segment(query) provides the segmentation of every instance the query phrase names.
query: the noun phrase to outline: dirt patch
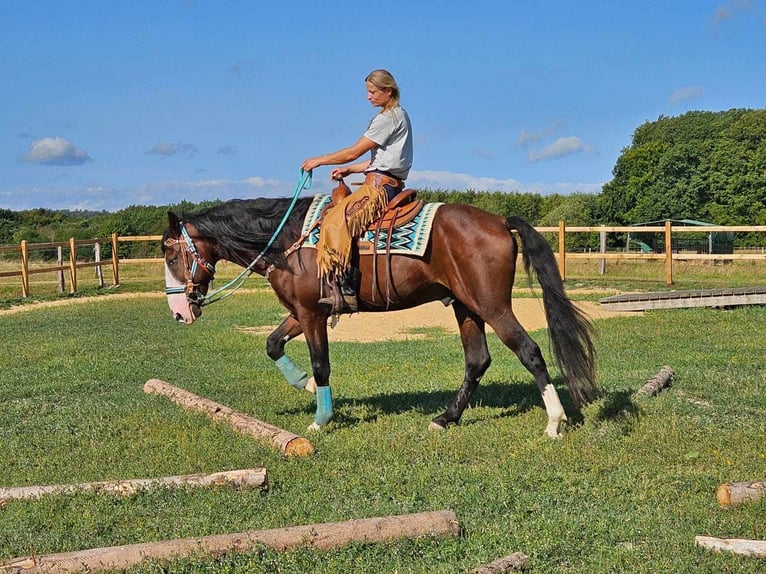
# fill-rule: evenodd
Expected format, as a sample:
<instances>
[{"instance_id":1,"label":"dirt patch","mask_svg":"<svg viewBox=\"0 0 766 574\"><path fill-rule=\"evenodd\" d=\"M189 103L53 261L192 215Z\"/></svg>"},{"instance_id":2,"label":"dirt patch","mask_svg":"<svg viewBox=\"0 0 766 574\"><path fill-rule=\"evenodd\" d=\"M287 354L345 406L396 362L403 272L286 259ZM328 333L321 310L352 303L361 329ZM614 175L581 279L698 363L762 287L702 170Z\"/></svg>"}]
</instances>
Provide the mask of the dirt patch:
<instances>
[{"instance_id":1,"label":"dirt patch","mask_svg":"<svg viewBox=\"0 0 766 574\"><path fill-rule=\"evenodd\" d=\"M25 304L12 306L6 309L0 309L0 317L19 313L35 311L41 309L73 305L88 303L95 301L106 300L110 300L131 299L144 297L148 298L153 297L165 297L164 293L159 292L155 293L148 292L146 293L117 293L99 296L75 297L45 301L41 301Z\"/></svg>"},{"instance_id":2,"label":"dirt patch","mask_svg":"<svg viewBox=\"0 0 766 574\"><path fill-rule=\"evenodd\" d=\"M429 331L441 330L447 333L458 333L457 326L452 309L439 302L433 302L413 309L380 313L360 313L349 316L342 316L337 326L329 331L329 341L368 342L394 340L421 339L429 336ZM519 321L526 330L532 331L547 327L541 298L515 298L513 302L513 311ZM88 303L102 298L82 297L22 305L0 310L0 317L7 315L47 308ZM637 312L620 312L603 310L597 302L587 301L574 301L575 305L592 320L621 316L638 316ZM105 296L102 300L124 299L144 297L164 297L164 293L122 293ZM242 331L259 335L268 335L277 327L276 326L242 327Z\"/></svg>"},{"instance_id":3,"label":"dirt patch","mask_svg":"<svg viewBox=\"0 0 766 574\"><path fill-rule=\"evenodd\" d=\"M366 342L393 340L408 340L426 338L429 330L440 329L447 333L457 333L458 331L453 311L439 302L433 302L414 309L381 313L362 313L342 316L337 326L329 331L329 341ZM547 327L541 299L522 298L513 300L513 311L519 321L528 332ZM621 316L637 316L636 312L625 312L605 311L597 302L579 301L574 304L592 320ZM269 327L242 327L243 331L260 335L269 335L276 326Z\"/></svg>"}]
</instances>

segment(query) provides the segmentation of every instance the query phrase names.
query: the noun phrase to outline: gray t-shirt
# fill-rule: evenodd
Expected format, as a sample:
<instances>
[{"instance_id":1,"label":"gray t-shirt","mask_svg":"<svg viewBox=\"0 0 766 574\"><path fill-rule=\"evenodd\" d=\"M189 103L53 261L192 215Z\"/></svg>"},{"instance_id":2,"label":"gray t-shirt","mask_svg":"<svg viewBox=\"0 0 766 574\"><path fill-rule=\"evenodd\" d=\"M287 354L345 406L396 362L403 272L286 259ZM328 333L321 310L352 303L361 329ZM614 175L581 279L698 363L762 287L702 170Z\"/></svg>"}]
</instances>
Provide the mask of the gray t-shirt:
<instances>
[{"instance_id":1,"label":"gray t-shirt","mask_svg":"<svg viewBox=\"0 0 766 574\"><path fill-rule=\"evenodd\" d=\"M377 114L370 122L364 136L376 143L378 147L371 150L371 162L366 171L378 170L388 172L403 181L407 179L413 160L413 150L410 120L405 110L399 106Z\"/></svg>"}]
</instances>

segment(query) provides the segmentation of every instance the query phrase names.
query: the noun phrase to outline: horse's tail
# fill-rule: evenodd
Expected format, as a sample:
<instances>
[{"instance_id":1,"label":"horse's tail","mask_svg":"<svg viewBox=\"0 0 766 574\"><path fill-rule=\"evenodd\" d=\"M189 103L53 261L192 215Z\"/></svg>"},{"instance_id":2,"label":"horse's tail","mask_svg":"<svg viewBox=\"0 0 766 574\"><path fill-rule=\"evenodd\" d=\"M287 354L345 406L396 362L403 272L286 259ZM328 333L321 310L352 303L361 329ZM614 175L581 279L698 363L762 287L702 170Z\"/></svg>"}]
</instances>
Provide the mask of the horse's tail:
<instances>
[{"instance_id":1,"label":"horse's tail","mask_svg":"<svg viewBox=\"0 0 766 574\"><path fill-rule=\"evenodd\" d=\"M560 372L564 374L568 382L571 395L577 405L581 406L597 398L602 393L595 380L595 352L591 337L592 327L589 321L572 303L565 292L563 283L553 251L541 234L534 229L527 221L515 216L507 217L506 224L509 230L516 230L521 238L524 267L528 276L532 267L542 288L544 308L555 360Z\"/></svg>"}]
</instances>

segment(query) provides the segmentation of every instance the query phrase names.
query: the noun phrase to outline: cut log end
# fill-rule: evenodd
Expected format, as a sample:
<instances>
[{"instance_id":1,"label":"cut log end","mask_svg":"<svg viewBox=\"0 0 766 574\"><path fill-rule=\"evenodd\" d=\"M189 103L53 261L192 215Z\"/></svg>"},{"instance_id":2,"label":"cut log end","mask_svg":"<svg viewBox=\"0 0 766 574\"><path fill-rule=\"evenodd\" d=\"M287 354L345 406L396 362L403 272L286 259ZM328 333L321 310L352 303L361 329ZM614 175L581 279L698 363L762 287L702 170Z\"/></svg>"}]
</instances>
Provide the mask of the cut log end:
<instances>
[{"instance_id":1,"label":"cut log end","mask_svg":"<svg viewBox=\"0 0 766 574\"><path fill-rule=\"evenodd\" d=\"M729 488L729 484L722 484L717 488L716 495L717 501L719 505L723 508L729 508L731 505L731 493Z\"/></svg>"},{"instance_id":2,"label":"cut log end","mask_svg":"<svg viewBox=\"0 0 766 574\"><path fill-rule=\"evenodd\" d=\"M314 448L310 441L302 437L296 437L288 442L284 449L284 455L287 457L298 457L309 456L314 453Z\"/></svg>"},{"instance_id":3,"label":"cut log end","mask_svg":"<svg viewBox=\"0 0 766 574\"><path fill-rule=\"evenodd\" d=\"M766 481L749 481L745 482L725 483L720 485L716 492L716 497L719 505L723 508L728 508L743 503L756 501L762 498L766 497Z\"/></svg>"}]
</instances>

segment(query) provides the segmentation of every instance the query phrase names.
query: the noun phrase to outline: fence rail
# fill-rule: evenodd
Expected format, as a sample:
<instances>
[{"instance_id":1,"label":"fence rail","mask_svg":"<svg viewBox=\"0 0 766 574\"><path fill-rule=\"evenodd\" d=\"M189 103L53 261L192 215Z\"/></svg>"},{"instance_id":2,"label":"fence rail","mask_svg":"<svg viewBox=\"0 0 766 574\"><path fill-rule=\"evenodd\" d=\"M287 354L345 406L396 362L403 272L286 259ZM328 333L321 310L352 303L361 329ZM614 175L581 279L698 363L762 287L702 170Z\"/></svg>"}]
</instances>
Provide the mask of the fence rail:
<instances>
[{"instance_id":1,"label":"fence rail","mask_svg":"<svg viewBox=\"0 0 766 574\"><path fill-rule=\"evenodd\" d=\"M688 260L726 261L731 260L755 260L766 261L766 250L757 253L688 253L673 249L673 234L695 233L700 234L725 233L766 233L766 225L752 226L697 226L675 225L669 220L662 226L575 226L567 227L564 221L560 221L558 226L536 227L538 232L556 235L557 261L562 278L566 279L566 263L568 259L579 260L599 260L601 274L606 273L606 260L621 260L664 261L665 282L668 286L673 285L673 261ZM0 246L0 254L19 253L19 270L0 272L0 278L21 277L22 298L30 297L30 276L34 274L56 272L58 276L59 293L65 292L64 272L69 271L69 293L77 293L78 269L95 267L100 287L104 286L103 267L111 266L113 286L119 285L120 264L137 263L160 263L162 258L119 258L119 244L124 243L161 241L160 235L123 236L113 233L111 237L86 240L77 240L72 238L67 241L43 243L30 243L23 241L18 245ZM629 250L629 242L623 251L607 251L606 233L642 233L654 233L663 235L663 245L672 247L661 252L634 252ZM600 238L599 251L574 252L566 250L567 233L598 233ZM57 249L57 265L30 268L30 252ZM78 248L93 246L93 259L88 261L78 261ZM105 243L111 247L111 258L104 261L101 257L101 247ZM64 262L64 250L68 250L68 262Z\"/></svg>"}]
</instances>

